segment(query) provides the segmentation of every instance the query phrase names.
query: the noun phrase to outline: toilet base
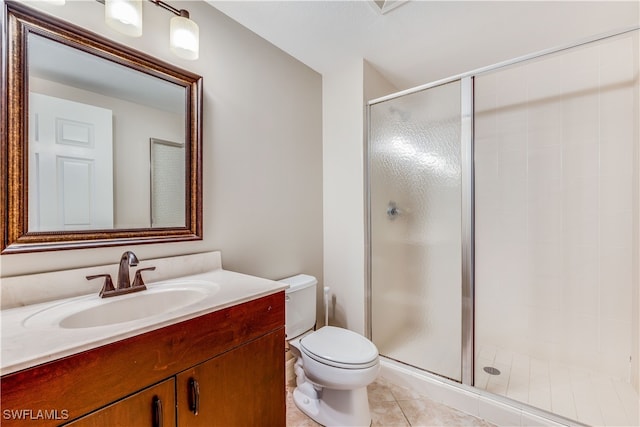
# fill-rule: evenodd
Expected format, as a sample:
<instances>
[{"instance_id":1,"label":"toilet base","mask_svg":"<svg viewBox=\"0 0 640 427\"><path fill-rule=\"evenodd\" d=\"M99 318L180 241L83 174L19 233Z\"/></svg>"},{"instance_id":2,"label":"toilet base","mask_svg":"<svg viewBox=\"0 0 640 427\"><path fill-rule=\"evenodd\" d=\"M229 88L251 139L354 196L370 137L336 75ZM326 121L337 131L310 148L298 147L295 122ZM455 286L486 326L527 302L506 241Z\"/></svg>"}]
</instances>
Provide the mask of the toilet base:
<instances>
[{"instance_id":1,"label":"toilet base","mask_svg":"<svg viewBox=\"0 0 640 427\"><path fill-rule=\"evenodd\" d=\"M323 388L310 393L313 397L303 392L306 386L312 385L307 382L300 387L296 387L293 393L293 399L297 407L304 413L315 421L324 426L329 427L367 427L371 425L371 419L366 387L359 388L351 390L338 390Z\"/></svg>"}]
</instances>

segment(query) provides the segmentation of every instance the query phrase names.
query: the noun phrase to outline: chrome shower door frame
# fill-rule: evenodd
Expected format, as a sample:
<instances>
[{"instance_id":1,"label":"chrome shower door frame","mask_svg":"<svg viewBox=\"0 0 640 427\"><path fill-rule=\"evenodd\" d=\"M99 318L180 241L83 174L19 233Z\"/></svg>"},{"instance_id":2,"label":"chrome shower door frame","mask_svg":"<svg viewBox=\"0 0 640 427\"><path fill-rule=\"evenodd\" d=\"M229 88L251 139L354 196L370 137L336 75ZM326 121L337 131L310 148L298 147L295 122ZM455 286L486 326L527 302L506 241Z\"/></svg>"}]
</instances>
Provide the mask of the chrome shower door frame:
<instances>
[{"instance_id":1,"label":"chrome shower door frame","mask_svg":"<svg viewBox=\"0 0 640 427\"><path fill-rule=\"evenodd\" d=\"M369 136L371 132L371 107L376 104L402 96L426 90L450 83L460 81L461 95L461 198L461 257L462 261L461 270L462 285L461 293L462 299L461 316L462 332L461 373L461 383L472 386L474 374L474 344L473 323L474 319L473 282L474 277L473 270L474 249L473 230L473 82L473 76L460 77L456 76L448 79L440 80L418 88L370 101L366 108L366 121L364 145L364 153L365 237L365 297L366 301L365 314L365 329L368 339L372 338L372 321L371 258L372 254L371 235L371 218L370 151Z\"/></svg>"}]
</instances>

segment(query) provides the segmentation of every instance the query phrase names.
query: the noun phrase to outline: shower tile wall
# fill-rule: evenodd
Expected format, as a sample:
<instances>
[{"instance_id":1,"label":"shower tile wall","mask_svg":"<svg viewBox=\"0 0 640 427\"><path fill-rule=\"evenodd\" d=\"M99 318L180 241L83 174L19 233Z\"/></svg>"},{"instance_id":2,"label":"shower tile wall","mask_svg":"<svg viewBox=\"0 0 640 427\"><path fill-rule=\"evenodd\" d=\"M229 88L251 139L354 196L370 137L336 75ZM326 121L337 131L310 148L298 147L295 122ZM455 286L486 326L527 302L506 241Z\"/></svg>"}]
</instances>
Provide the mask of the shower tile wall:
<instances>
[{"instance_id":1,"label":"shower tile wall","mask_svg":"<svg viewBox=\"0 0 640 427\"><path fill-rule=\"evenodd\" d=\"M632 231L638 229L638 34L588 45L478 77L475 82L476 276L476 349L486 345L535 358L581 367L629 381L633 334L638 334L637 315L632 304L632 287L638 287L638 242Z\"/></svg>"}]
</instances>

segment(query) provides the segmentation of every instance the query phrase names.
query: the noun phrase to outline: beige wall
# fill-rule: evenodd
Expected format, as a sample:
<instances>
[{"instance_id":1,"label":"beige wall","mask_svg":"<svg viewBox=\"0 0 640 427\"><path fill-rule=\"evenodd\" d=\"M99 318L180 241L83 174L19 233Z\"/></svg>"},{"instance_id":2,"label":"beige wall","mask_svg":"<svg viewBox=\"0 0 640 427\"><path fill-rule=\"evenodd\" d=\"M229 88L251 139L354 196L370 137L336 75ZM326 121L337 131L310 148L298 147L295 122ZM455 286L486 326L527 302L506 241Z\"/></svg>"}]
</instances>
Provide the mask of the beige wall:
<instances>
[{"instance_id":1,"label":"beige wall","mask_svg":"<svg viewBox=\"0 0 640 427\"><path fill-rule=\"evenodd\" d=\"M200 28L200 59L196 61L181 60L171 54L168 47L168 29L170 13L144 1L144 35L140 38L128 38L109 29L104 23L102 4L93 1L69 2L63 7L50 6L38 1L34 6L121 43L203 76L204 92L203 130L204 176L204 240L195 242L50 252L0 256L2 277L112 263L117 261L124 250L131 249L142 259L217 250L221 250L224 268L274 279L303 272L317 276L322 283L322 81L320 75L203 2L181 2L180 6L189 10Z\"/></svg>"},{"instance_id":2,"label":"beige wall","mask_svg":"<svg viewBox=\"0 0 640 427\"><path fill-rule=\"evenodd\" d=\"M399 89L385 78L385 76L376 69L374 65L365 60L364 61L363 72L364 98L365 106L368 101L397 92Z\"/></svg>"},{"instance_id":3,"label":"beige wall","mask_svg":"<svg viewBox=\"0 0 640 427\"><path fill-rule=\"evenodd\" d=\"M331 287L330 323L365 334L365 298L364 191L364 160L363 153L366 100L386 95L397 90L374 67L362 58L357 58L330 73L323 74L323 126L324 148L323 155L324 177L323 185L324 197L324 235L325 285Z\"/></svg>"},{"instance_id":4,"label":"beige wall","mask_svg":"<svg viewBox=\"0 0 640 427\"><path fill-rule=\"evenodd\" d=\"M331 287L332 303L330 307L329 321L333 325L345 327L360 333L364 333L364 314L365 304L363 291L364 275L364 236L363 217L364 213L363 186L363 159L362 154L363 132L363 59L354 59L333 73L323 74L323 163L324 171L323 192L325 285Z\"/></svg>"}]
</instances>

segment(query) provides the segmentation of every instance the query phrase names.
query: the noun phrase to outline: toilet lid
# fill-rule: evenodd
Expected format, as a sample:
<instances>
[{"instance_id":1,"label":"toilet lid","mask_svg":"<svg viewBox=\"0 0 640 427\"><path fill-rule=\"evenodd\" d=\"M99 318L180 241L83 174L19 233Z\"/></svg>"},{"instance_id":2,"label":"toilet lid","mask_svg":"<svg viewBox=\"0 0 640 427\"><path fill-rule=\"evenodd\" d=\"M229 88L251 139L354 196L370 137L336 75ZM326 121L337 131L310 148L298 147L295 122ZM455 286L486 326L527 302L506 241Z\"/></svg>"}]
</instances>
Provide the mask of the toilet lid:
<instances>
[{"instance_id":1,"label":"toilet lid","mask_svg":"<svg viewBox=\"0 0 640 427\"><path fill-rule=\"evenodd\" d=\"M300 341L301 349L311 357L322 363L347 368L361 368L369 366L376 363L378 358L378 351L375 345L366 338L361 335L346 329L330 326L326 326L304 337Z\"/></svg>"}]
</instances>

